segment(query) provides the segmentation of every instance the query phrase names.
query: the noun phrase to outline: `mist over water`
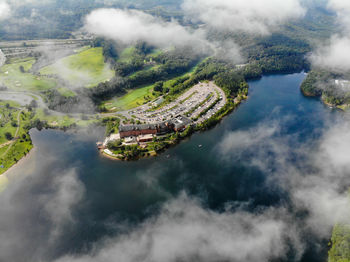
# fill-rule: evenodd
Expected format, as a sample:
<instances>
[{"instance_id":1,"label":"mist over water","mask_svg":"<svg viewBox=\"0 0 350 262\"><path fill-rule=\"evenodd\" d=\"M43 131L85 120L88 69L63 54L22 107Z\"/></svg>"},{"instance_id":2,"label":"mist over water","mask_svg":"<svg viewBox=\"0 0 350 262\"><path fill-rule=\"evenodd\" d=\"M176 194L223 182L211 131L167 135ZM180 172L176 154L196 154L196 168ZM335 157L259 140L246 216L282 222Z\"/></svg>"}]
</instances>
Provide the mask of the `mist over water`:
<instances>
[{"instance_id":1,"label":"mist over water","mask_svg":"<svg viewBox=\"0 0 350 262\"><path fill-rule=\"evenodd\" d=\"M269 76L250 83L250 98L219 125L210 131L197 134L156 158L145 159L137 162L117 162L101 157L96 149L95 142L103 137L103 129L87 134L74 134L55 131L40 131L32 130L31 134L36 148L33 155L7 175L14 180L3 194L16 205L25 198L37 204L19 214L6 207L0 217L0 233L10 220L22 215L33 221L38 218L42 224L15 234L21 242L20 248L14 250L8 247L5 254L0 248L0 260L13 256L18 252L37 259L67 261L112 261L117 258L123 261L176 261L172 255L185 261L272 261L326 261L327 241L331 233L330 222L314 220L312 203L298 196L312 191L306 181L296 183L292 178L302 181L298 174L304 170L311 169L301 175L313 177L314 168L305 157L305 148L313 149L327 133L330 126L334 126L342 113L330 110L317 100L303 97L298 88L306 75L302 74ZM44 250L30 249L33 235L35 243L42 243ZM312 227L318 228L323 225L324 233ZM166 253L162 243L169 244Z\"/></svg>"}]
</instances>

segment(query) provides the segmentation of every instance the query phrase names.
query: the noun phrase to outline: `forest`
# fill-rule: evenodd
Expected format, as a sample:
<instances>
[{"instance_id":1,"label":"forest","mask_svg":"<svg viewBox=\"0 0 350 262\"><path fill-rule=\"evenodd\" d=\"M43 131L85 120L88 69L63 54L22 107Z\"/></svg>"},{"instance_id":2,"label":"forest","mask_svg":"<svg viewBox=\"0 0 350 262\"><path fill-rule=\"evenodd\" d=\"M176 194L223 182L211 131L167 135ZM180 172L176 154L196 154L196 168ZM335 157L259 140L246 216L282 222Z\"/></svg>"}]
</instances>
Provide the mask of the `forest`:
<instances>
[{"instance_id":1,"label":"forest","mask_svg":"<svg viewBox=\"0 0 350 262\"><path fill-rule=\"evenodd\" d=\"M301 89L304 95L308 96L321 97L324 102L329 105L334 106L341 108L346 105L350 104L350 91L348 87L349 85L348 83L344 82L340 84L338 81L348 81L345 79L349 79L349 74L345 73L336 73L319 69L313 69L308 75L301 85Z\"/></svg>"}]
</instances>

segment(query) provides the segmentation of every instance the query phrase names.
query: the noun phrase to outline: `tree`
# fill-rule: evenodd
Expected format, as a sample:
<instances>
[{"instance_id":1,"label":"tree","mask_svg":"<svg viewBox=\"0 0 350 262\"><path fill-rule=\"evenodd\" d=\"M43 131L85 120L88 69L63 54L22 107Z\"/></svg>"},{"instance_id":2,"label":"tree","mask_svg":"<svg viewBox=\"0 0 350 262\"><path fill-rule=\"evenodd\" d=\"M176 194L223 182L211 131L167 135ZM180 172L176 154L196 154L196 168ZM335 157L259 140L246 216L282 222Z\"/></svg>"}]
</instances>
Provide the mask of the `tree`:
<instances>
[{"instance_id":1,"label":"tree","mask_svg":"<svg viewBox=\"0 0 350 262\"><path fill-rule=\"evenodd\" d=\"M38 106L38 104L36 100L32 100L29 105L31 108L37 108Z\"/></svg>"},{"instance_id":2,"label":"tree","mask_svg":"<svg viewBox=\"0 0 350 262\"><path fill-rule=\"evenodd\" d=\"M111 141L107 144L107 148L111 150L117 150L122 144L121 140L114 140L116 141Z\"/></svg>"},{"instance_id":3,"label":"tree","mask_svg":"<svg viewBox=\"0 0 350 262\"><path fill-rule=\"evenodd\" d=\"M155 83L154 87L154 91L159 92L163 92L163 87L164 83L161 81L159 81Z\"/></svg>"},{"instance_id":4,"label":"tree","mask_svg":"<svg viewBox=\"0 0 350 262\"><path fill-rule=\"evenodd\" d=\"M12 134L10 132L6 132L5 135L6 139L8 140L12 140L13 138Z\"/></svg>"}]
</instances>

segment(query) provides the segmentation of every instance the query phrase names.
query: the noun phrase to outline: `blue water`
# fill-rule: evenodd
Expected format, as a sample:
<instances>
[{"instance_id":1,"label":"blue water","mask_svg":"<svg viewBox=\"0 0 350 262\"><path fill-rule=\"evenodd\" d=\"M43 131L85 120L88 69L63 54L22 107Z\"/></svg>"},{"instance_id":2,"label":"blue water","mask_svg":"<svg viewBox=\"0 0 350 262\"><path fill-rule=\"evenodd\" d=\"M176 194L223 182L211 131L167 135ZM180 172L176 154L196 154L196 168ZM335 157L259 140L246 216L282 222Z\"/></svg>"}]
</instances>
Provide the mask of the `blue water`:
<instances>
[{"instance_id":1,"label":"blue water","mask_svg":"<svg viewBox=\"0 0 350 262\"><path fill-rule=\"evenodd\" d=\"M135 162L118 162L101 157L96 149L95 142L103 136L103 132L87 136L56 131L32 131L33 140L37 150L35 154L25 165L32 165L34 161L37 172L51 171L57 172L71 168L77 172L86 189L85 197L74 213L79 222L74 227L65 233L64 241L57 250L58 255L68 252L80 252L105 236L118 234L119 228L110 229L109 223L138 223L151 216L161 204L184 191L190 195L202 199L207 207L218 211L223 210L228 202L249 202L248 209L252 211L262 207L277 206L289 199L286 193L277 188L273 190L266 182L269 175L254 168L247 168L243 159L238 158L228 162L222 160L222 155L218 154L218 145L227 134L233 131L247 130L260 124L268 124L277 121L281 124L281 135L296 135L296 139L299 143L317 139L322 133L326 124L333 120L335 114L340 114L324 106L318 99L306 98L301 93L299 87L306 74L268 76L250 83L249 99L214 128L206 132L196 134L179 145L170 149L159 157ZM301 261L325 261L327 247L315 250L311 245ZM48 164L46 160L49 155L55 159Z\"/></svg>"}]
</instances>

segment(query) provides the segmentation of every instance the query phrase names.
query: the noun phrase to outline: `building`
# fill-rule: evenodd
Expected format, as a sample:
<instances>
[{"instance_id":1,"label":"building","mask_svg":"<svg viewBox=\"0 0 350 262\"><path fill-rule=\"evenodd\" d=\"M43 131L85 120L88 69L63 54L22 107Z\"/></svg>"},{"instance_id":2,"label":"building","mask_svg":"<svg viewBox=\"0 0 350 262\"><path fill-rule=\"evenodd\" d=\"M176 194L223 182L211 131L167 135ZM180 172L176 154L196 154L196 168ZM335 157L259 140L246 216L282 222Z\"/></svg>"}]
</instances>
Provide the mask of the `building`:
<instances>
[{"instance_id":1,"label":"building","mask_svg":"<svg viewBox=\"0 0 350 262\"><path fill-rule=\"evenodd\" d=\"M188 126L192 124L192 120L184 116L180 115L171 120L171 122L173 129L175 132L182 131L188 127Z\"/></svg>"},{"instance_id":2,"label":"building","mask_svg":"<svg viewBox=\"0 0 350 262\"><path fill-rule=\"evenodd\" d=\"M165 134L169 132L170 131L170 127L168 123L167 122L163 122L161 123L153 124L133 125L123 125L119 127L120 138L123 138L132 136L149 135L156 135Z\"/></svg>"},{"instance_id":3,"label":"building","mask_svg":"<svg viewBox=\"0 0 350 262\"><path fill-rule=\"evenodd\" d=\"M150 134L146 135L141 135L137 137L137 141L140 143L144 143L153 141L153 138L154 136Z\"/></svg>"},{"instance_id":4,"label":"building","mask_svg":"<svg viewBox=\"0 0 350 262\"><path fill-rule=\"evenodd\" d=\"M119 130L120 139L127 137L135 137L149 135L155 136L156 135L163 135L173 131L177 132L182 131L189 126L192 122L192 120L186 117L180 115L171 120L167 122L163 122L155 124L132 125L120 125Z\"/></svg>"},{"instance_id":5,"label":"building","mask_svg":"<svg viewBox=\"0 0 350 262\"><path fill-rule=\"evenodd\" d=\"M160 105L165 101L163 97L160 97L160 98L153 102L152 104L154 107L158 107Z\"/></svg>"},{"instance_id":6,"label":"building","mask_svg":"<svg viewBox=\"0 0 350 262\"><path fill-rule=\"evenodd\" d=\"M128 144L132 144L136 143L136 141L135 137L126 137L125 139L125 143Z\"/></svg>"}]
</instances>

